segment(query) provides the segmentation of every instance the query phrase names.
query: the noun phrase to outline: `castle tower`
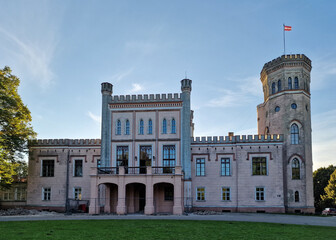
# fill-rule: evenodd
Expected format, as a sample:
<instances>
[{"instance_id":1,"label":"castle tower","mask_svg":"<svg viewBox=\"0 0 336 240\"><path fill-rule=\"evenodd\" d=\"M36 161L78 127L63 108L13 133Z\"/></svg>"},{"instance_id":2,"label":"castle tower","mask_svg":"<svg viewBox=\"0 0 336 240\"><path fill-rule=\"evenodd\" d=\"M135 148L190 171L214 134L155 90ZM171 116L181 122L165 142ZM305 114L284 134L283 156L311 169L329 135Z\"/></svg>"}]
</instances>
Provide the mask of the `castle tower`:
<instances>
[{"instance_id":1,"label":"castle tower","mask_svg":"<svg viewBox=\"0 0 336 240\"><path fill-rule=\"evenodd\" d=\"M284 201L287 212L314 212L313 186L312 171L312 153L310 97L310 84L311 60L303 54L297 54L293 55L284 55L265 64L261 72L261 79L264 95L264 103L257 106L258 116L258 134L284 134L283 160L284 178Z\"/></svg>"},{"instance_id":2,"label":"castle tower","mask_svg":"<svg viewBox=\"0 0 336 240\"><path fill-rule=\"evenodd\" d=\"M102 102L102 115L101 136L101 167L110 167L111 165L111 114L108 107L108 103L109 103L112 97L113 90L113 86L111 83L105 82L101 84Z\"/></svg>"}]
</instances>

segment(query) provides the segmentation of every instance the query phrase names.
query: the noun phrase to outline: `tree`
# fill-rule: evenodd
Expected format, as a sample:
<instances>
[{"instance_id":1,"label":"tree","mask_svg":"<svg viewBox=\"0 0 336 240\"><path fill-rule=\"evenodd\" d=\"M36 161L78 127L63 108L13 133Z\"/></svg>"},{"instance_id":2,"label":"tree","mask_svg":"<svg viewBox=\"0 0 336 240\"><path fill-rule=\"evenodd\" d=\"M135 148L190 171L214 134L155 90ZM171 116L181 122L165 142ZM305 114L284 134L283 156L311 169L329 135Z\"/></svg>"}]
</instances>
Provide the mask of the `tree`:
<instances>
[{"instance_id":1,"label":"tree","mask_svg":"<svg viewBox=\"0 0 336 240\"><path fill-rule=\"evenodd\" d=\"M30 112L26 105L24 105L18 92L18 87L21 81L17 77L11 74L11 70L8 66L3 69L0 69L0 186L5 186L9 184L13 181L13 175L16 175L16 170L19 165L17 161L22 158L24 153L27 152L27 140L37 136L30 123L32 121Z\"/></svg>"},{"instance_id":2,"label":"tree","mask_svg":"<svg viewBox=\"0 0 336 240\"><path fill-rule=\"evenodd\" d=\"M322 201L326 201L332 204L332 206L336 206L336 169L331 175L328 184L324 189L325 193L322 197L321 195Z\"/></svg>"},{"instance_id":3,"label":"tree","mask_svg":"<svg viewBox=\"0 0 336 240\"><path fill-rule=\"evenodd\" d=\"M321 196L325 195L325 189L328 184L329 178L330 180L330 175L336 170L336 166L331 165L326 168L322 167L314 171L313 175L314 189L315 207L317 212L321 211L330 204L326 201L322 200Z\"/></svg>"}]
</instances>

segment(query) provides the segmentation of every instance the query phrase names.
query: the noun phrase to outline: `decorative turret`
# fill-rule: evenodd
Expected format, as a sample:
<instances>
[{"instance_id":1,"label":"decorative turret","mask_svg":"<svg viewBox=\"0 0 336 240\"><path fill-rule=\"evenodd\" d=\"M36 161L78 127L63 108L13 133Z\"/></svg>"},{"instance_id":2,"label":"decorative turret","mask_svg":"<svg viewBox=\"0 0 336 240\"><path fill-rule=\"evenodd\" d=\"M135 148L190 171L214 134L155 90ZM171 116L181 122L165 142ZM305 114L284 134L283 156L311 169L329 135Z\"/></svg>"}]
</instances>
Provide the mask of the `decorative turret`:
<instances>
[{"instance_id":1,"label":"decorative turret","mask_svg":"<svg viewBox=\"0 0 336 240\"><path fill-rule=\"evenodd\" d=\"M112 95L113 91L113 85L111 83L105 82L101 84L101 93L104 95Z\"/></svg>"},{"instance_id":2,"label":"decorative turret","mask_svg":"<svg viewBox=\"0 0 336 240\"><path fill-rule=\"evenodd\" d=\"M184 79L182 80L181 81L181 90L182 92L189 91L189 93L192 89L192 80L188 79Z\"/></svg>"}]
</instances>

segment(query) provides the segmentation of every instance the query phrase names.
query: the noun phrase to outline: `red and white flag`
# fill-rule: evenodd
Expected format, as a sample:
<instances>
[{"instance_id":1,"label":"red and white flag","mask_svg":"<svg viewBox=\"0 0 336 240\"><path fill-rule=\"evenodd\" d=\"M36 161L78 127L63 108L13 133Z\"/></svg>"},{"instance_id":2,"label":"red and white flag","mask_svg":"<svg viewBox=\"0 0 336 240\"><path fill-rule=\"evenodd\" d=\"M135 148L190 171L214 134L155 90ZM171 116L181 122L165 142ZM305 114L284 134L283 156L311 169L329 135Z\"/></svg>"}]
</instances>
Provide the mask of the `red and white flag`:
<instances>
[{"instance_id":1,"label":"red and white flag","mask_svg":"<svg viewBox=\"0 0 336 240\"><path fill-rule=\"evenodd\" d=\"M284 25L284 31L291 31L293 29L291 28L293 27L289 26Z\"/></svg>"}]
</instances>

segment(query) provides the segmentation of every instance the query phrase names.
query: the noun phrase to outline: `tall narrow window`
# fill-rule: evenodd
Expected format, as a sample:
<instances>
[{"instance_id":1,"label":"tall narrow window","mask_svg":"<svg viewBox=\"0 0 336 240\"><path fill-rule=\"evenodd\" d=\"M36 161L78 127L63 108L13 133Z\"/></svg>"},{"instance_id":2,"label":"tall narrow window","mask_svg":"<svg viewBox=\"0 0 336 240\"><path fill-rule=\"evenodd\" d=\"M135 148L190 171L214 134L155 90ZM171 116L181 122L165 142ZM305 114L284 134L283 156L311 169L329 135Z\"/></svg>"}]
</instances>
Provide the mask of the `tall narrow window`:
<instances>
[{"instance_id":1,"label":"tall narrow window","mask_svg":"<svg viewBox=\"0 0 336 240\"><path fill-rule=\"evenodd\" d=\"M47 188L42 188L42 200L46 201L50 201L51 199L51 188L49 187Z\"/></svg>"},{"instance_id":2,"label":"tall narrow window","mask_svg":"<svg viewBox=\"0 0 336 240\"><path fill-rule=\"evenodd\" d=\"M116 133L116 135L121 135L121 121L119 120L117 120Z\"/></svg>"},{"instance_id":3,"label":"tall narrow window","mask_svg":"<svg viewBox=\"0 0 336 240\"><path fill-rule=\"evenodd\" d=\"M149 118L148 125L148 134L152 134L152 130L153 128L152 124L152 120L150 119Z\"/></svg>"},{"instance_id":4,"label":"tall narrow window","mask_svg":"<svg viewBox=\"0 0 336 240\"><path fill-rule=\"evenodd\" d=\"M152 165L152 146L140 146L140 172L141 174L145 174L146 172L146 167Z\"/></svg>"},{"instance_id":5,"label":"tall narrow window","mask_svg":"<svg viewBox=\"0 0 336 240\"><path fill-rule=\"evenodd\" d=\"M97 168L100 168L101 166L101 162L100 158L97 158Z\"/></svg>"},{"instance_id":6,"label":"tall narrow window","mask_svg":"<svg viewBox=\"0 0 336 240\"><path fill-rule=\"evenodd\" d=\"M222 158L221 161L221 175L224 176L230 176L230 158Z\"/></svg>"},{"instance_id":7,"label":"tall narrow window","mask_svg":"<svg viewBox=\"0 0 336 240\"><path fill-rule=\"evenodd\" d=\"M298 159L296 158L295 157L292 161L292 179L300 179L300 163Z\"/></svg>"},{"instance_id":8,"label":"tall narrow window","mask_svg":"<svg viewBox=\"0 0 336 240\"><path fill-rule=\"evenodd\" d=\"M75 187L74 190L73 194L73 198L76 200L81 200L82 198L82 191L81 187Z\"/></svg>"},{"instance_id":9,"label":"tall narrow window","mask_svg":"<svg viewBox=\"0 0 336 240\"><path fill-rule=\"evenodd\" d=\"M77 160L74 160L74 176L77 177L82 177L83 175L83 160L79 159L80 160L75 159Z\"/></svg>"},{"instance_id":10,"label":"tall narrow window","mask_svg":"<svg viewBox=\"0 0 336 240\"><path fill-rule=\"evenodd\" d=\"M230 188L228 187L222 187L222 201L230 201Z\"/></svg>"},{"instance_id":11,"label":"tall narrow window","mask_svg":"<svg viewBox=\"0 0 336 240\"><path fill-rule=\"evenodd\" d=\"M125 166L126 168L128 165L128 159L129 155L128 146L117 146L117 167L121 166Z\"/></svg>"},{"instance_id":12,"label":"tall narrow window","mask_svg":"<svg viewBox=\"0 0 336 240\"><path fill-rule=\"evenodd\" d=\"M299 202L299 192L297 191L295 191L295 202Z\"/></svg>"},{"instance_id":13,"label":"tall narrow window","mask_svg":"<svg viewBox=\"0 0 336 240\"><path fill-rule=\"evenodd\" d=\"M273 81L272 86L272 94L275 94L275 83Z\"/></svg>"},{"instance_id":14,"label":"tall narrow window","mask_svg":"<svg viewBox=\"0 0 336 240\"><path fill-rule=\"evenodd\" d=\"M297 89L299 88L299 82L298 77L295 77L294 80L294 88Z\"/></svg>"},{"instance_id":15,"label":"tall narrow window","mask_svg":"<svg viewBox=\"0 0 336 240\"><path fill-rule=\"evenodd\" d=\"M176 123L174 118L173 117L171 124L171 133L174 134L176 133Z\"/></svg>"},{"instance_id":16,"label":"tall narrow window","mask_svg":"<svg viewBox=\"0 0 336 240\"><path fill-rule=\"evenodd\" d=\"M42 160L42 177L54 177L54 160Z\"/></svg>"},{"instance_id":17,"label":"tall narrow window","mask_svg":"<svg viewBox=\"0 0 336 240\"><path fill-rule=\"evenodd\" d=\"M257 187L255 193L255 197L256 201L264 201L265 199L264 188L262 187Z\"/></svg>"},{"instance_id":18,"label":"tall narrow window","mask_svg":"<svg viewBox=\"0 0 336 240\"><path fill-rule=\"evenodd\" d=\"M278 80L278 91L279 93L282 89L281 82L281 80Z\"/></svg>"},{"instance_id":19,"label":"tall narrow window","mask_svg":"<svg viewBox=\"0 0 336 240\"><path fill-rule=\"evenodd\" d=\"M266 157L253 157L252 160L252 175L267 175L267 170Z\"/></svg>"},{"instance_id":20,"label":"tall narrow window","mask_svg":"<svg viewBox=\"0 0 336 240\"><path fill-rule=\"evenodd\" d=\"M205 201L205 187L197 187L196 192L196 200L199 201Z\"/></svg>"},{"instance_id":21,"label":"tall narrow window","mask_svg":"<svg viewBox=\"0 0 336 240\"><path fill-rule=\"evenodd\" d=\"M163 173L174 173L175 163L175 146L173 145L164 145L163 148Z\"/></svg>"},{"instance_id":22,"label":"tall narrow window","mask_svg":"<svg viewBox=\"0 0 336 240\"><path fill-rule=\"evenodd\" d=\"M129 135L130 133L130 123L128 119L127 119L125 123L125 135Z\"/></svg>"},{"instance_id":23,"label":"tall narrow window","mask_svg":"<svg viewBox=\"0 0 336 240\"><path fill-rule=\"evenodd\" d=\"M167 120L165 119L163 119L162 132L164 134L168 133L167 132Z\"/></svg>"},{"instance_id":24,"label":"tall narrow window","mask_svg":"<svg viewBox=\"0 0 336 240\"><path fill-rule=\"evenodd\" d=\"M144 122L141 118L139 125L139 134L142 135L144 134Z\"/></svg>"},{"instance_id":25,"label":"tall narrow window","mask_svg":"<svg viewBox=\"0 0 336 240\"><path fill-rule=\"evenodd\" d=\"M294 124L291 125L291 144L299 144L299 130L298 125L294 123Z\"/></svg>"},{"instance_id":26,"label":"tall narrow window","mask_svg":"<svg viewBox=\"0 0 336 240\"><path fill-rule=\"evenodd\" d=\"M205 159L203 158L198 158L200 159L196 159L196 176L205 176Z\"/></svg>"},{"instance_id":27,"label":"tall narrow window","mask_svg":"<svg viewBox=\"0 0 336 240\"><path fill-rule=\"evenodd\" d=\"M290 76L288 79L288 89L291 90L292 88L292 79Z\"/></svg>"}]
</instances>

